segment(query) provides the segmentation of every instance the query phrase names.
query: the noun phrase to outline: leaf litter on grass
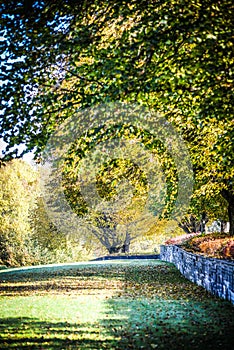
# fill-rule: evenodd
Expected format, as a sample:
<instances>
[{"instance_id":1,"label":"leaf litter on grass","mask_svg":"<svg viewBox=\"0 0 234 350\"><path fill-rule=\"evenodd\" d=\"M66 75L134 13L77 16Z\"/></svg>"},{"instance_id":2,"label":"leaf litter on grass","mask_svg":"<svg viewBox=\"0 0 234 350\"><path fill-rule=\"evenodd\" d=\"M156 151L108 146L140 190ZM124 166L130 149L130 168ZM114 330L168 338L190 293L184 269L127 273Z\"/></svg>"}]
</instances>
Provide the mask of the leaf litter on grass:
<instances>
[{"instance_id":1,"label":"leaf litter on grass","mask_svg":"<svg viewBox=\"0 0 234 350\"><path fill-rule=\"evenodd\" d=\"M11 348L18 349L24 348L33 349L161 349L182 349L186 350L219 349L225 350L232 349L234 338L234 319L233 306L229 303L212 296L202 288L195 285L187 280L170 264L155 260L150 261L112 262L93 264L86 264L59 269L36 269L27 273L26 269L22 272L0 273L0 301L2 305L0 312L1 323L0 330L2 341L0 348L5 349Z\"/></svg>"}]
</instances>

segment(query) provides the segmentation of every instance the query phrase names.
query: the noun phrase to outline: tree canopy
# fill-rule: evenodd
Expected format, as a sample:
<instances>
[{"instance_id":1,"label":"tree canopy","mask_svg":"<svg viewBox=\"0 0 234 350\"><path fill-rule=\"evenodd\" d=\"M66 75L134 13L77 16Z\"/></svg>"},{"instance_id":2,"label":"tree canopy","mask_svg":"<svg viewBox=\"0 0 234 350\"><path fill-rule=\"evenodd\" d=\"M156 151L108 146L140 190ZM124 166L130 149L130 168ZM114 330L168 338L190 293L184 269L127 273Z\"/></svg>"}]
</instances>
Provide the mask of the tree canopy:
<instances>
[{"instance_id":1,"label":"tree canopy","mask_svg":"<svg viewBox=\"0 0 234 350\"><path fill-rule=\"evenodd\" d=\"M2 23L2 36L1 45L4 52L1 67L2 85L2 117L0 123L1 136L8 145L5 156L6 160L18 154L11 148L23 143L39 157L51 133L78 109L83 109L101 103L120 101L128 103L133 102L147 106L151 109L159 112L178 129L188 146L193 164L196 183L194 197L194 201L199 203L213 201L221 194L228 203L230 232L234 230L233 151L233 104L232 100L233 76L233 14L231 1L194 0L146 1L67 1L54 2L50 1L18 1L16 6L14 0L1 5Z\"/></svg>"}]
</instances>

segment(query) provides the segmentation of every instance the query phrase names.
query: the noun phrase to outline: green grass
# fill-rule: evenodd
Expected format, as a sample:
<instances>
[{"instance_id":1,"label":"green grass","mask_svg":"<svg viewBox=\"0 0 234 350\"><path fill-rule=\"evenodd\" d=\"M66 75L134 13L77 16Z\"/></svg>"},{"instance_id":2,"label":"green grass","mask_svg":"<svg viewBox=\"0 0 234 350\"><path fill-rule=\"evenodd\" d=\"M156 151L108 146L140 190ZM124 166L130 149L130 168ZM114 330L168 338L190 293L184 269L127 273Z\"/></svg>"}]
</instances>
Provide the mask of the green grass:
<instances>
[{"instance_id":1,"label":"green grass","mask_svg":"<svg viewBox=\"0 0 234 350\"><path fill-rule=\"evenodd\" d=\"M143 349L188 350L217 349L228 350L233 348L234 338L234 308L230 303L212 296L202 288L195 285L183 278L177 270L170 264L155 260L147 260L135 261L128 260L95 263L46 266L26 269L11 269L0 272L0 349Z\"/></svg>"}]
</instances>

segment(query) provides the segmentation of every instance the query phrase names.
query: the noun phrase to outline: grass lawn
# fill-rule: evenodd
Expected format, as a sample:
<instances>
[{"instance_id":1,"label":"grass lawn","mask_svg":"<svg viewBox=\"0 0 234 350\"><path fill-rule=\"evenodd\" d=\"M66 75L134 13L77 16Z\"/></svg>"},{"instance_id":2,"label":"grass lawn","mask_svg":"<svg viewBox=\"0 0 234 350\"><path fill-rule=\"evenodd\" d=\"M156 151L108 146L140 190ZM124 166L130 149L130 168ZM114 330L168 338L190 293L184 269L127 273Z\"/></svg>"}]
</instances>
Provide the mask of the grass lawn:
<instances>
[{"instance_id":1,"label":"grass lawn","mask_svg":"<svg viewBox=\"0 0 234 350\"><path fill-rule=\"evenodd\" d=\"M230 303L212 296L202 288L195 285L185 279L176 269L173 265L157 260L126 260L122 261L109 261L94 263L49 266L30 268L6 270L0 272L0 349L137 349L192 350L199 349L226 350L234 348L234 308Z\"/></svg>"}]
</instances>

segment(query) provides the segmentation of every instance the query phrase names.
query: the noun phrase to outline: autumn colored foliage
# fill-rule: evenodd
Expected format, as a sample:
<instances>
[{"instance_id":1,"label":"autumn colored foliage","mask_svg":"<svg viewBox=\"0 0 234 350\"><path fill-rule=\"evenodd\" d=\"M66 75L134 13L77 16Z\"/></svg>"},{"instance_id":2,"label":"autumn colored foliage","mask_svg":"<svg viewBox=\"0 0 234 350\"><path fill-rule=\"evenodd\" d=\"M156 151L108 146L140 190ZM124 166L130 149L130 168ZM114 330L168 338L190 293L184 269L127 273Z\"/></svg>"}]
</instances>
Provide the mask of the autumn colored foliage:
<instances>
[{"instance_id":1,"label":"autumn colored foliage","mask_svg":"<svg viewBox=\"0 0 234 350\"><path fill-rule=\"evenodd\" d=\"M234 259L234 237L226 236L218 234L210 234L206 235L202 235L196 236L192 238L183 244L183 248L194 253L203 254L207 256L222 259Z\"/></svg>"}]
</instances>

